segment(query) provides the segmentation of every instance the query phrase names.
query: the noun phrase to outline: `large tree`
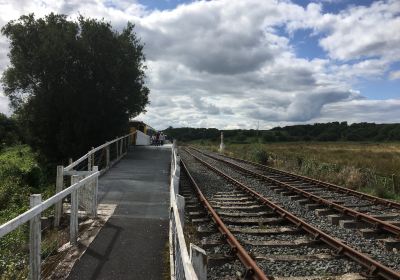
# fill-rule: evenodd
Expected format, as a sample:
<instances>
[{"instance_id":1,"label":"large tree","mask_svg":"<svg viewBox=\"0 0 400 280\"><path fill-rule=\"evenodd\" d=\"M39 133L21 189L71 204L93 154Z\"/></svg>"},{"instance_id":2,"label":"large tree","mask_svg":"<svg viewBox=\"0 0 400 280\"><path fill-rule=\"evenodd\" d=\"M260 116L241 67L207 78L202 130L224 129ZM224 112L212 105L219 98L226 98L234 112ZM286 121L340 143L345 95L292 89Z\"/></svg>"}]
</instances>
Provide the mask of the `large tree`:
<instances>
[{"instance_id":1,"label":"large tree","mask_svg":"<svg viewBox=\"0 0 400 280\"><path fill-rule=\"evenodd\" d=\"M114 30L110 24L104 21L79 17L76 21L70 20L64 15L50 14L43 18L36 19L32 13L10 22L2 28L2 34L8 37L11 46L9 56L11 64L4 73L2 79L4 90L10 101L16 115L23 127L28 142L50 160L64 160L69 157L79 156L90 148L127 131L128 120L143 111L148 103L149 90L145 85L144 60L143 45L134 31L134 25L130 23L120 32Z\"/></svg>"}]
</instances>

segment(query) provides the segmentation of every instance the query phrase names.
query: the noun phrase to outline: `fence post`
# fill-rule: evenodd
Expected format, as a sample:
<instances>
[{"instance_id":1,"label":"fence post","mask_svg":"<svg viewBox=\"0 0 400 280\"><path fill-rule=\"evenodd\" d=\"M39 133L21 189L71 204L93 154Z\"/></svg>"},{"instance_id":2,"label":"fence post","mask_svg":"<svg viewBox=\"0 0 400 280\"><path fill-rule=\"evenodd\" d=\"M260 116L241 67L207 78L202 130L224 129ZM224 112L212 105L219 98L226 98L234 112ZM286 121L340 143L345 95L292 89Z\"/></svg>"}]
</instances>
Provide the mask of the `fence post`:
<instances>
[{"instance_id":1,"label":"fence post","mask_svg":"<svg viewBox=\"0 0 400 280\"><path fill-rule=\"evenodd\" d=\"M117 152L116 156L117 155L116 159L120 158L119 157L119 146L118 148L119 144L118 146L118 141L114 142L116 143L116 154ZM116 139L118 138L117 136Z\"/></svg>"},{"instance_id":2,"label":"fence post","mask_svg":"<svg viewBox=\"0 0 400 280\"><path fill-rule=\"evenodd\" d=\"M94 164L94 156L93 152L94 148L92 147L91 151L89 151L88 156L88 171L91 171Z\"/></svg>"},{"instance_id":3,"label":"fence post","mask_svg":"<svg viewBox=\"0 0 400 280\"><path fill-rule=\"evenodd\" d=\"M95 165L95 153L93 151L94 151L94 147L92 147L92 152L91 156L92 156L91 164L92 162L90 171L93 170L93 166Z\"/></svg>"},{"instance_id":4,"label":"fence post","mask_svg":"<svg viewBox=\"0 0 400 280\"><path fill-rule=\"evenodd\" d=\"M106 147L106 168L109 168L110 164L110 147L109 143Z\"/></svg>"},{"instance_id":5,"label":"fence post","mask_svg":"<svg viewBox=\"0 0 400 280\"><path fill-rule=\"evenodd\" d=\"M184 228L185 218L184 212L185 206L185 198L182 196L178 194L176 194L176 202L178 210L180 221L181 221L182 229Z\"/></svg>"},{"instance_id":6,"label":"fence post","mask_svg":"<svg viewBox=\"0 0 400 280\"><path fill-rule=\"evenodd\" d=\"M71 194L71 201L70 222L70 243L74 245L77 243L78 235L78 191L76 188ZM73 185L79 181L79 177L77 175L73 175L71 179Z\"/></svg>"},{"instance_id":7,"label":"fence post","mask_svg":"<svg viewBox=\"0 0 400 280\"><path fill-rule=\"evenodd\" d=\"M96 177L92 185L94 189L93 192L92 208L93 207L91 211L92 213L93 218L97 218L97 205L98 187L98 177ZM94 166L93 168L93 172L97 172L98 170L98 166Z\"/></svg>"},{"instance_id":8,"label":"fence post","mask_svg":"<svg viewBox=\"0 0 400 280\"><path fill-rule=\"evenodd\" d=\"M60 165L58 166L57 167L56 188L56 193L58 193L62 191L63 189L63 167L64 166ZM62 213L62 200L61 200L55 204L55 213L54 226L57 227L59 226Z\"/></svg>"},{"instance_id":9,"label":"fence post","mask_svg":"<svg viewBox=\"0 0 400 280\"><path fill-rule=\"evenodd\" d=\"M41 214L39 214L30 220L30 240L29 244L30 250L30 256L29 260L30 264L29 277L30 280L39 280L41 272ZM41 203L42 199L41 198L41 194L32 194L30 197L30 207L32 208L37 205Z\"/></svg>"},{"instance_id":10,"label":"fence post","mask_svg":"<svg viewBox=\"0 0 400 280\"><path fill-rule=\"evenodd\" d=\"M175 170L175 174L179 179L180 177L180 156L176 155L176 163Z\"/></svg>"},{"instance_id":11,"label":"fence post","mask_svg":"<svg viewBox=\"0 0 400 280\"><path fill-rule=\"evenodd\" d=\"M207 278L207 256L205 250L191 243L190 244L190 259L196 274L198 280L206 280Z\"/></svg>"},{"instance_id":12,"label":"fence post","mask_svg":"<svg viewBox=\"0 0 400 280\"><path fill-rule=\"evenodd\" d=\"M119 148L119 155L122 157L123 150L122 149L124 145L124 141L123 143L124 139L125 138L121 138L121 143L119 143L120 147Z\"/></svg>"}]
</instances>

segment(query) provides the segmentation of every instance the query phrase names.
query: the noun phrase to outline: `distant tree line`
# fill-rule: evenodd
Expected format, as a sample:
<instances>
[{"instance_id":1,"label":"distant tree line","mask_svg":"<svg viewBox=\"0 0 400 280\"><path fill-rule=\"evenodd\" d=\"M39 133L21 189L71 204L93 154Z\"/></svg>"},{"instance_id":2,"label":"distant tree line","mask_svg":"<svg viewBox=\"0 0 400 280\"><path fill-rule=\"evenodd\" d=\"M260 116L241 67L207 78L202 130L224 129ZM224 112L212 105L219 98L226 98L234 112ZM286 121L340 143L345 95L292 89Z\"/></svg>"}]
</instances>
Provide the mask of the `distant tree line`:
<instances>
[{"instance_id":1,"label":"distant tree line","mask_svg":"<svg viewBox=\"0 0 400 280\"><path fill-rule=\"evenodd\" d=\"M224 132L225 142L236 143L267 142L305 141L400 141L400 124L388 124L362 123L354 123L350 125L346 122L333 122L329 123L321 123L302 125L298 125L282 127L276 127L270 130L243 130L239 129L235 130L220 130L213 128L175 128L169 127L164 132L170 137L182 141L206 140L213 141L218 141L220 136L220 131Z\"/></svg>"}]
</instances>

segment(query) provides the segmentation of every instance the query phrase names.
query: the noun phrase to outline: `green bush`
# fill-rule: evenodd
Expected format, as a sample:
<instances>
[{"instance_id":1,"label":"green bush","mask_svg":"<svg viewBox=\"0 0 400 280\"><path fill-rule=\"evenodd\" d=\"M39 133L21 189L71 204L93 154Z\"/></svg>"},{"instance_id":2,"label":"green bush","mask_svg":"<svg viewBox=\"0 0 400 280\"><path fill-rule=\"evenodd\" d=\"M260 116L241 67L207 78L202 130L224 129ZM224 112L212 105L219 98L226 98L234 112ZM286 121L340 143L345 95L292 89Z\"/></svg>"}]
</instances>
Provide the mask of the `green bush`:
<instances>
[{"instance_id":1,"label":"green bush","mask_svg":"<svg viewBox=\"0 0 400 280\"><path fill-rule=\"evenodd\" d=\"M269 155L262 147L261 145L256 145L250 152L250 160L257 162L261 164L266 164L268 163Z\"/></svg>"},{"instance_id":2,"label":"green bush","mask_svg":"<svg viewBox=\"0 0 400 280\"><path fill-rule=\"evenodd\" d=\"M33 153L29 147L24 145L20 145L8 148L7 148L2 151L0 155L0 211L9 207L12 206L17 208L27 204L28 198L30 192L40 192L40 191L45 183L45 176L37 162L35 153Z\"/></svg>"},{"instance_id":3,"label":"green bush","mask_svg":"<svg viewBox=\"0 0 400 280\"><path fill-rule=\"evenodd\" d=\"M44 193L46 198L50 193L50 188L46 188L46 178L42 169L38 164L36 155L27 145L20 145L6 148L0 151L0 225L29 209L29 197L30 193ZM0 239L0 280L7 279L26 279L27 273L27 258L29 255L27 250L28 232L28 222L14 231Z\"/></svg>"}]
</instances>

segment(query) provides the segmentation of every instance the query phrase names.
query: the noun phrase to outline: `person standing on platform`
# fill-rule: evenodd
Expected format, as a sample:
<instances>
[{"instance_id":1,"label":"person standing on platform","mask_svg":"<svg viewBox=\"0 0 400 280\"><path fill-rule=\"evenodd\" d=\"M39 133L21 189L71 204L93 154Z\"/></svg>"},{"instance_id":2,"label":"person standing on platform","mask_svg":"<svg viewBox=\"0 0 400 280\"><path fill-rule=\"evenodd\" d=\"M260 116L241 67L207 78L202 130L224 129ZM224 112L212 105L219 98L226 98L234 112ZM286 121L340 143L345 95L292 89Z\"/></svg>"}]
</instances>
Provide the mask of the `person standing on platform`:
<instances>
[{"instance_id":1,"label":"person standing on platform","mask_svg":"<svg viewBox=\"0 0 400 280\"><path fill-rule=\"evenodd\" d=\"M164 134L162 133L164 132L161 132L160 137L160 145L163 146L165 138Z\"/></svg>"},{"instance_id":2,"label":"person standing on platform","mask_svg":"<svg viewBox=\"0 0 400 280\"><path fill-rule=\"evenodd\" d=\"M157 132L156 137L156 146L159 146L160 142L160 132Z\"/></svg>"}]
</instances>

